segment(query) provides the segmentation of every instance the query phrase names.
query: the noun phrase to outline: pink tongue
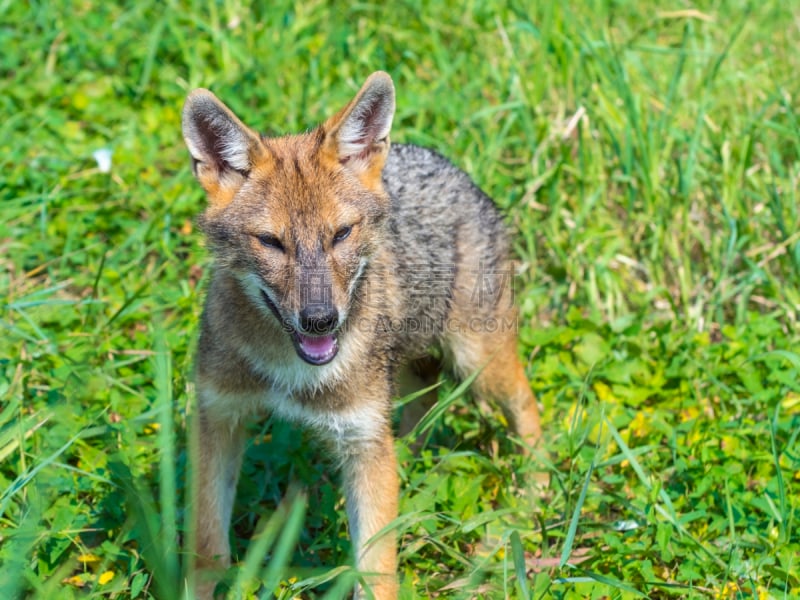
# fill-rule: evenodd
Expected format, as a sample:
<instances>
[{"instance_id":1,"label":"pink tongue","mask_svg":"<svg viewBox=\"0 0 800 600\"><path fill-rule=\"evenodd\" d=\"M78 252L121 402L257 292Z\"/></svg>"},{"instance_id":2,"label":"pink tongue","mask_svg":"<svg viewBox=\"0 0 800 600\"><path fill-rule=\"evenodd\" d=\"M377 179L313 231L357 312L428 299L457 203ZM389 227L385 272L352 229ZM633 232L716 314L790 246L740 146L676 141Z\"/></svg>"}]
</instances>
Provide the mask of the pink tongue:
<instances>
[{"instance_id":1,"label":"pink tongue","mask_svg":"<svg viewBox=\"0 0 800 600\"><path fill-rule=\"evenodd\" d=\"M326 356L331 353L334 349L336 341L334 335L316 337L306 336L302 334L298 334L298 340L300 345L304 352L313 357L321 357Z\"/></svg>"}]
</instances>

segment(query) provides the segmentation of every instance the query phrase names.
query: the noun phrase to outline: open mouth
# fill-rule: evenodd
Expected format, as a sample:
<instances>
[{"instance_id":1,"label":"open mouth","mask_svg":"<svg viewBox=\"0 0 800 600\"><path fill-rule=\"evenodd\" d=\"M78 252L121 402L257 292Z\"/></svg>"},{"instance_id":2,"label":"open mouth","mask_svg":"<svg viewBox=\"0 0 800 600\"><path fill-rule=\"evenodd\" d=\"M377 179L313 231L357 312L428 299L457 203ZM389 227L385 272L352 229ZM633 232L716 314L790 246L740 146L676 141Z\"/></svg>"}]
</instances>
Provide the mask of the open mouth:
<instances>
[{"instance_id":1,"label":"open mouth","mask_svg":"<svg viewBox=\"0 0 800 600\"><path fill-rule=\"evenodd\" d=\"M323 365L331 361L336 355L338 351L338 342L335 334L331 334L320 336L312 336L293 331L292 338L298 356L305 361L313 365Z\"/></svg>"},{"instance_id":2,"label":"open mouth","mask_svg":"<svg viewBox=\"0 0 800 600\"><path fill-rule=\"evenodd\" d=\"M301 359L310 364L317 366L326 364L332 360L338 352L338 341L335 334L317 335L310 335L299 332L281 317L277 307L265 292L261 290L265 302L277 319L291 336L296 352Z\"/></svg>"}]
</instances>

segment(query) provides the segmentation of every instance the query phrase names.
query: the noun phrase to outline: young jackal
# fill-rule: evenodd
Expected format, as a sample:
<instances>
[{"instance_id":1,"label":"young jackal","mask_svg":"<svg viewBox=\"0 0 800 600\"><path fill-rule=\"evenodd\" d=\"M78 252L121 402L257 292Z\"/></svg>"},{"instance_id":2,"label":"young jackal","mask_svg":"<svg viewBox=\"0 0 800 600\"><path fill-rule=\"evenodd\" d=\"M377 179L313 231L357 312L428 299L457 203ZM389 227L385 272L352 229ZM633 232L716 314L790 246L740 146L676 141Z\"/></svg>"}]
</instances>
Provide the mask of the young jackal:
<instances>
[{"instance_id":1,"label":"young jackal","mask_svg":"<svg viewBox=\"0 0 800 600\"><path fill-rule=\"evenodd\" d=\"M372 74L351 102L311 133L266 139L246 126L208 90L191 92L183 110L183 134L191 156L194 173L207 194L208 204L201 221L214 257L213 273L202 319L197 364L199 443L195 459L199 474L194 504L197 566L203 571L229 565L229 525L245 439L246 420L268 412L309 427L331 447L341 471L356 562L372 595L380 600L397 598L396 541L391 533L375 536L398 515L398 481L391 423L392 398L404 373L430 373L432 348L443 367L462 377L478 372L472 388L478 396L500 402L514 430L528 448L541 436L537 406L517 355L508 235L492 202L466 175L431 150L409 145L389 145L389 134L395 107L394 87L386 72ZM213 581L198 586L198 597L211 597Z\"/></svg>"}]
</instances>

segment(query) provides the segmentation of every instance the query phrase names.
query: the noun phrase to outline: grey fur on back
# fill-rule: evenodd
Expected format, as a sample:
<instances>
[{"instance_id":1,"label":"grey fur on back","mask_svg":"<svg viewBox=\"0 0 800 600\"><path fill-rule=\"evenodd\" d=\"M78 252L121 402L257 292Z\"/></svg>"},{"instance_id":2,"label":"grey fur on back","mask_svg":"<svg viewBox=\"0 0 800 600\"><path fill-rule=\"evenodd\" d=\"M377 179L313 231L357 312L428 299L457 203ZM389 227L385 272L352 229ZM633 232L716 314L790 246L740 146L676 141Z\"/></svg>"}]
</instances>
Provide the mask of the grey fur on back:
<instances>
[{"instance_id":1,"label":"grey fur on back","mask_svg":"<svg viewBox=\"0 0 800 600\"><path fill-rule=\"evenodd\" d=\"M398 278L403 282L402 290L411 327L420 326L422 330L399 335L401 343L415 347L416 353L424 353L424 346L438 345L442 337L441 325L446 322L455 286L474 287L476 278L489 277L484 283L494 289L509 282L500 281L509 268L509 238L500 214L493 202L466 174L441 155L429 149L413 145L393 144L383 171L383 182L392 202L388 225ZM472 314L479 318L495 313L476 299Z\"/></svg>"}]
</instances>

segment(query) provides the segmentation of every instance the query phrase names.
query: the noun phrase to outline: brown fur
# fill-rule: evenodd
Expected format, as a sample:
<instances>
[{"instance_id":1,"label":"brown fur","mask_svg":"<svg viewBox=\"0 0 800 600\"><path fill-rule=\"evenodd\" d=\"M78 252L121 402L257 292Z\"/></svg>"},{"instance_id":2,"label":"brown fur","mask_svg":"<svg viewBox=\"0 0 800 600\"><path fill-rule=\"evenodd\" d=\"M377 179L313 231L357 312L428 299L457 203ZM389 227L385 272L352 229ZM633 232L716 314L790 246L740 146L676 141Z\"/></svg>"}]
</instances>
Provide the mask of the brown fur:
<instances>
[{"instance_id":1,"label":"brown fur","mask_svg":"<svg viewBox=\"0 0 800 600\"><path fill-rule=\"evenodd\" d=\"M538 411L516 351L516 336L512 327L486 328L479 325L492 319L509 325L515 318L510 283L497 273L509 267L507 236L490 201L466 176L436 154L412 146L389 148L388 133L394 110L394 89L386 73L375 73L346 107L309 134L262 140L206 90L195 90L186 101L183 126L196 174L210 201L201 221L216 260L201 325L197 365L199 443L195 459L199 472L194 506L197 566L205 571L229 565L228 529L244 444L243 425L247 419L269 411L312 427L332 448L341 469L357 567L374 597L383 600L397 598L395 535L375 536L397 516L398 480L390 422L391 403L399 372L410 369L429 382L442 365L463 377L480 370L473 387L478 395L502 404L516 433L529 448L540 439ZM491 302L475 300L475 291L484 285L496 295ZM214 580L200 581L198 596L210 599ZM445 364L433 365L426 352L438 346ZM425 326L386 328L392 322Z\"/></svg>"}]
</instances>

